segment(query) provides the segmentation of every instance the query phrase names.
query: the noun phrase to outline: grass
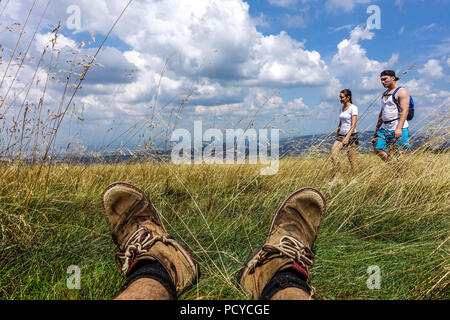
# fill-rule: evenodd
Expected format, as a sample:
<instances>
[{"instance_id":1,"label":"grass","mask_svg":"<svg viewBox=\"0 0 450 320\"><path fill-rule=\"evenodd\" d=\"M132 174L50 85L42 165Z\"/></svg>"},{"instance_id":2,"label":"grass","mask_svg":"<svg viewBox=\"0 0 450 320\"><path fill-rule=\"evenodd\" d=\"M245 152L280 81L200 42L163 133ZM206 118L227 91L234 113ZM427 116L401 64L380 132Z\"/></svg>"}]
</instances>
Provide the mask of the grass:
<instances>
[{"instance_id":1,"label":"grass","mask_svg":"<svg viewBox=\"0 0 450 320\"><path fill-rule=\"evenodd\" d=\"M182 295L180 299L245 299L246 295L236 281L236 275L249 254L265 241L272 217L280 203L295 189L306 186L316 187L327 199L327 214L314 249L317 259L316 265L310 269L311 281L317 299L449 299L449 192L449 154L416 151L409 156L407 173L398 179L398 167L383 163L373 154L358 154L361 172L352 176L345 161L346 176L341 184L331 183L333 171L329 157L316 151L323 151L322 141L304 156L281 159L278 174L271 176L259 176L260 165L177 165L167 162L146 161L137 163L93 164L56 164L51 158L60 154L58 140L60 131L70 129L71 122L85 121L76 97L91 67L97 66L96 57L132 0L129 0L92 57L86 53L84 40L77 49L65 52L55 48L61 24L56 24L39 58L27 55L39 27L27 26L27 22L16 22L5 30L17 33L15 48L5 48L0 87L0 299L111 299L117 295L124 281L117 271L114 262L115 248L101 210L100 195L106 186L115 181L127 181L144 190L159 210L170 233L185 243L197 256L201 266L202 276L198 284ZM111 150L115 144L123 146L136 137L144 148L133 152L154 150L157 141L168 138L182 116L182 112L193 92L181 93L179 106L173 100L165 104L158 101L159 85L150 104L151 118L139 116L137 122L124 131L110 128L117 135L105 137L99 153ZM421 127L430 140L424 147L434 148L436 140L448 141L448 109L445 100ZM271 96L249 117L226 126L233 128L252 128L260 109L273 103ZM379 266L381 273L381 288L373 291L367 288L369 266ZM71 265L81 269L81 289L68 290L67 281L71 275L66 272ZM302 115L294 113L288 119L286 114L273 114L275 119L265 127L282 128L288 120L298 120ZM66 154L80 156L86 153L75 137L65 145ZM52 84L61 86L61 97L47 97ZM34 57L34 73L21 73L21 64L28 64ZM26 32L33 37L25 43L21 36ZM168 64L168 58L159 79L160 85Z\"/></svg>"},{"instance_id":2,"label":"grass","mask_svg":"<svg viewBox=\"0 0 450 320\"><path fill-rule=\"evenodd\" d=\"M360 154L361 173L354 175L348 173L342 184L330 184L332 168L328 157L315 155L281 159L279 173L272 176L259 176L259 165L180 165L150 162L121 164L59 165L44 167L40 173L38 166L2 166L0 176L0 298L5 299L109 299L117 295L124 281L115 268L114 257L116 250L102 215L100 200L101 191L113 181L128 181L148 193L161 214L168 230L184 242L197 256L201 265L202 276L198 284L182 295L180 299L246 299L245 295L236 281L237 273L249 254L264 242L275 210L288 194L299 187L310 186L320 189L327 201L327 215L315 246L317 262L311 269L311 284L318 299L449 299L449 265L449 155L417 152L408 157L408 169L401 179L395 179L395 168L383 163L372 154ZM72 265L81 267L81 290L69 290L66 285L68 277L67 268ZM377 265L381 271L381 288L373 291L367 288L368 266Z\"/></svg>"}]
</instances>

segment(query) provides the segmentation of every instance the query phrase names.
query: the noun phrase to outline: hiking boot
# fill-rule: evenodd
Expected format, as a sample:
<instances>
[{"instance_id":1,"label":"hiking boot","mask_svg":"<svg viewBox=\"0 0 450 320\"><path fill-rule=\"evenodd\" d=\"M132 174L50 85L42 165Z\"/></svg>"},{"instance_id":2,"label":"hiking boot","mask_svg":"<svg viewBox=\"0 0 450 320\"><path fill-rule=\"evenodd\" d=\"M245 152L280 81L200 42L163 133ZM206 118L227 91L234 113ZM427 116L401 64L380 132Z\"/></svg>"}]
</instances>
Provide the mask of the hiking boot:
<instances>
[{"instance_id":1,"label":"hiking boot","mask_svg":"<svg viewBox=\"0 0 450 320\"><path fill-rule=\"evenodd\" d=\"M296 270L308 278L307 268L315 264L315 257L311 249L316 239L324 217L326 204L325 200L319 191L311 188L302 188L292 193L281 205L273 218L267 239L263 246L252 254L239 274L239 282L252 299L260 299L264 288L277 272L290 268Z\"/></svg>"},{"instance_id":2,"label":"hiking boot","mask_svg":"<svg viewBox=\"0 0 450 320\"><path fill-rule=\"evenodd\" d=\"M118 182L108 186L102 194L102 204L105 218L112 234L113 239L122 251L116 254L116 265L121 273L128 276L138 261L146 259L158 261L168 273L175 286L178 295L188 287L197 282L198 278L198 264L194 261L191 253L185 246L170 235L168 233L158 213L152 203L142 191L128 183Z\"/></svg>"}]
</instances>

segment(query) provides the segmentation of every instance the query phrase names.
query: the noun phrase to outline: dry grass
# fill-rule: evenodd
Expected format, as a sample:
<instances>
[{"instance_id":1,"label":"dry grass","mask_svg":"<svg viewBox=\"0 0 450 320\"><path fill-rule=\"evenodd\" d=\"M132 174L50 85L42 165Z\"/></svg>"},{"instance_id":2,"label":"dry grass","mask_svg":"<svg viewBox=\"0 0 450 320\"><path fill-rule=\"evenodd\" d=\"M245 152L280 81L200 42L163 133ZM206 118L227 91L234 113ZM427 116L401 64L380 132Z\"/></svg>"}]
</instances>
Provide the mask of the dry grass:
<instances>
[{"instance_id":1,"label":"dry grass","mask_svg":"<svg viewBox=\"0 0 450 320\"><path fill-rule=\"evenodd\" d=\"M311 282L319 299L449 299L449 154L417 151L408 156L406 174L398 178L398 166L383 163L373 154L358 154L361 172L352 176L344 161L345 178L342 183L332 183L333 170L329 156L317 152L322 143L304 156L281 159L279 172L272 176L260 176L258 165L178 165L150 160L137 163L91 164L58 164L51 159L59 153L55 147L58 135L68 120L85 121L74 105L74 99L91 67L98 66L94 59L109 35L105 37L94 56L86 55L83 42L71 55L71 61L65 61L60 50L55 49L60 27L56 26L32 73L21 75L21 67L27 60L27 50L20 56L16 50L27 25L27 21L4 27L10 32L16 32L18 40L14 49L4 48L4 61L0 92L0 299L109 299L116 295L124 280L115 269L113 258L115 249L101 211L100 194L110 182L127 181L146 191L159 209L169 231L189 246L199 259L203 275L197 285L183 295L181 299L242 299L246 297L234 278L248 255L265 240L272 216L280 202L295 189L306 186L315 187L323 193L327 201L327 215L315 248L318 263L311 270ZM158 105L156 92L150 119L140 120L105 143L100 153L116 142L126 142L145 131L150 133L141 139L146 153L155 149L154 141L166 139L175 127L192 92L185 94L178 106ZM438 122L423 126L432 130L429 145L433 146L435 138L448 140L448 107L443 114L437 114ZM369 290L366 285L367 267L378 264L382 273L381 290ZM70 290L66 288L67 268L72 265L81 267L81 290ZM52 81L62 86L62 94L58 101L48 101L47 90ZM255 119L248 118L228 127L250 128ZM68 153L80 155L75 142L66 146ZM38 27L31 38L25 45L29 49ZM284 115L274 115L274 119L279 118L285 121Z\"/></svg>"},{"instance_id":2,"label":"dry grass","mask_svg":"<svg viewBox=\"0 0 450 320\"><path fill-rule=\"evenodd\" d=\"M14 166L3 166L0 177L1 193L1 290L3 298L104 299L114 297L123 281L114 270L113 255L115 250L101 212L100 193L112 181L128 181L143 189L159 209L169 230L191 248L200 260L203 276L198 285L181 297L187 299L241 299L246 297L235 280L236 274L248 254L264 241L272 215L281 201L294 189L309 185L320 190L327 200L327 215L315 249L318 261L312 272L312 283L319 298L359 299L366 298L409 299L423 298L448 299L449 237L448 201L449 195L449 154L415 153L408 158L409 169L401 179L395 179L395 169L383 163L371 154L359 155L362 171L340 184L330 183L332 170L328 157L300 157L281 160L279 173L273 176L260 176L258 165L180 165L150 162L127 164L58 165L44 168L50 173L37 178L38 166L24 166L18 176ZM80 291L72 291L65 288L66 270L71 264L82 267L82 287ZM379 265L382 271L382 289L373 291L366 288L367 268L371 265Z\"/></svg>"}]
</instances>

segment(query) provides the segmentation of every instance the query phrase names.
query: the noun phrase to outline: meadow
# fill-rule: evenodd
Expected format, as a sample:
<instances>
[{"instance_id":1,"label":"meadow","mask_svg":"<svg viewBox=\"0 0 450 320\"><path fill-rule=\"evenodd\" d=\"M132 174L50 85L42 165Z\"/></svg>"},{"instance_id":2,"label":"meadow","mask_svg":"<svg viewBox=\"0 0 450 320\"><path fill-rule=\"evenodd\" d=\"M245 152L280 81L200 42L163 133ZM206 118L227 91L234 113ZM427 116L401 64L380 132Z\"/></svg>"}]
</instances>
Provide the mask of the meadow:
<instances>
[{"instance_id":1,"label":"meadow","mask_svg":"<svg viewBox=\"0 0 450 320\"><path fill-rule=\"evenodd\" d=\"M102 214L100 195L106 186L115 181L127 181L144 190L158 209L169 232L182 241L193 251L200 263L202 276L197 284L182 295L179 299L247 299L236 280L237 273L249 254L265 241L272 216L283 199L297 188L308 186L316 188L325 196L327 203L326 217L314 249L318 261L309 271L316 299L449 299L449 233L450 163L448 153L416 152L407 157L408 170L399 178L396 167L382 162L372 153L357 155L361 166L359 174L351 174L349 166L344 161L345 179L340 183L332 182L333 169L328 156L315 154L281 159L278 173L271 176L259 176L259 165L178 165L166 162L147 161L116 164L1 165L0 174L0 299L111 299L119 292L124 280L115 268L114 257L116 250ZM68 268L73 265L80 267L80 290L67 288ZM370 266L379 267L381 281L379 289L370 288Z\"/></svg>"},{"instance_id":2,"label":"meadow","mask_svg":"<svg viewBox=\"0 0 450 320\"><path fill-rule=\"evenodd\" d=\"M55 25L41 56L32 57L28 54L45 13L41 17L37 26L27 26L28 20L14 23L2 31L17 34L16 44L3 48L2 77L0 88L0 299L112 299L118 294L125 280L117 271L114 261L115 247L103 216L100 196L105 187L115 181L129 182L146 192L160 213L169 232L182 241L193 251L199 261L202 276L197 284L181 295L180 299L247 299L236 278L248 255L265 242L273 215L282 201L294 190L307 186L317 188L327 200L326 216L314 249L317 262L310 270L310 283L317 299L449 299L450 259L449 251L450 225L449 213L450 185L450 157L448 151L431 152L425 147L417 149L405 158L407 169L404 175L399 175L399 164L384 163L372 153L358 153L359 173L351 173L347 161L343 161L344 178L340 183L333 180L334 171L327 151L319 153L316 147L301 155L281 158L278 173L271 176L260 176L260 165L218 165L202 164L190 165L147 159L137 162L96 163L82 164L73 162L61 163L52 160L62 149L82 157L86 153L73 133L73 141L58 140L64 130L66 136L72 123L85 121L77 95L92 67L101 67L96 58L130 1L102 41L97 43L93 34L75 50L66 53L57 46L61 23ZM146 153L153 150L155 140L168 137L182 119L184 108L193 92L180 93L180 103L158 101L159 85L149 106L151 118L142 118L124 131L110 128L118 133L96 151L100 154L115 143L119 144L145 132L149 134L142 138ZM439 120L433 124L420 124L433 132L424 132L432 138L434 132L443 133L438 138L448 142L448 107L444 103L434 116ZM232 128L251 128L262 104L248 117L228 126ZM80 289L69 289L68 285L73 265L80 269ZM381 282L378 288L371 286L372 270L378 270ZM61 94L60 98L47 95L50 89ZM167 60L159 80L160 85L167 67ZM94 51L85 49L86 43L95 47ZM284 115L277 115L279 121L285 123ZM284 124L269 123L278 129ZM24 65L32 68L22 72ZM264 104L270 105L269 97Z\"/></svg>"}]
</instances>

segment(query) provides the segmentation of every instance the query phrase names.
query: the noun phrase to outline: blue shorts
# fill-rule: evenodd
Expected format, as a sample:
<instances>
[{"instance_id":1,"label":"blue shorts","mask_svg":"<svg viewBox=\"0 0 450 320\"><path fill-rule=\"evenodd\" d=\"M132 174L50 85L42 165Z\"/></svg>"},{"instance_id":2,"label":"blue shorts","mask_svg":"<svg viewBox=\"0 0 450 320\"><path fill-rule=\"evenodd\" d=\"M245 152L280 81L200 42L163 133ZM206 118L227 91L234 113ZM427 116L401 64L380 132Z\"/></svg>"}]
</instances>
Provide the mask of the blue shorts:
<instances>
[{"instance_id":1,"label":"blue shorts","mask_svg":"<svg viewBox=\"0 0 450 320\"><path fill-rule=\"evenodd\" d=\"M379 149L382 150L387 151L387 148L390 148L394 146L398 147L399 150L404 150L411 151L411 147L410 145L408 132L408 128L403 128L401 137L397 139L394 136L394 130L390 131L384 129L380 129L376 134L376 139L374 145L375 149Z\"/></svg>"}]
</instances>

